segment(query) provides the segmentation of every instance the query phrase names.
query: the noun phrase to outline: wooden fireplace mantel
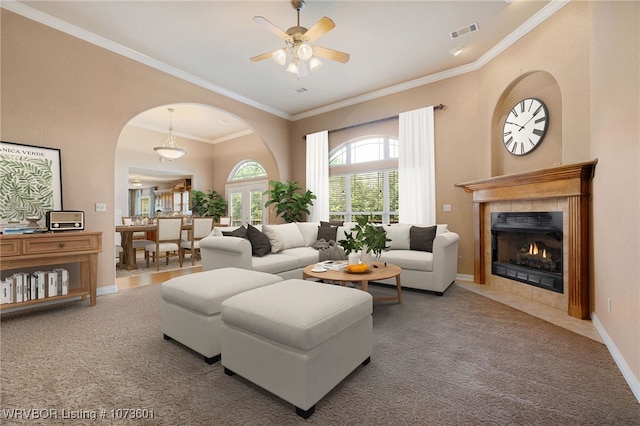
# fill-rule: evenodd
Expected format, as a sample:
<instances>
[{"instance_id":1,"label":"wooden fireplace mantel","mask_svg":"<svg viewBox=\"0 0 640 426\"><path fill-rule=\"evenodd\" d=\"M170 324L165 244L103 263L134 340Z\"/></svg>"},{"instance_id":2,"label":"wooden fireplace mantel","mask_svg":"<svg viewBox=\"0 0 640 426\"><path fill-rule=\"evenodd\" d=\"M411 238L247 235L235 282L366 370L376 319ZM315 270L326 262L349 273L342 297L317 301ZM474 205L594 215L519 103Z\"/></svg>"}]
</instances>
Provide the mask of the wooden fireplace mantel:
<instances>
[{"instance_id":1,"label":"wooden fireplace mantel","mask_svg":"<svg viewBox=\"0 0 640 426\"><path fill-rule=\"evenodd\" d=\"M568 267L568 282L565 287L568 291L568 315L586 320L589 316L589 254L590 204L591 184L597 160L593 161L483 179L454 184L473 194L474 216L474 282L481 284L486 282L484 237L485 233L484 222L486 203L506 201L533 200L556 198L567 198L569 207L569 225L567 238L569 257L565 262Z\"/></svg>"}]
</instances>

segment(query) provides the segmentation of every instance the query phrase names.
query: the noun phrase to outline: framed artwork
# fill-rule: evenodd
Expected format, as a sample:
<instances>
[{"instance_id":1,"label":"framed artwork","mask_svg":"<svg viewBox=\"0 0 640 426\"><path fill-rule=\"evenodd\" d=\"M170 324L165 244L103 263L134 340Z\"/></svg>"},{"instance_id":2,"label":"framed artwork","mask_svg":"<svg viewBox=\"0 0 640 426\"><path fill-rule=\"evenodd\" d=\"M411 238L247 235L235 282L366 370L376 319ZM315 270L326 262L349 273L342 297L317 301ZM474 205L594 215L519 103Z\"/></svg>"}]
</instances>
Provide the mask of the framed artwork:
<instances>
[{"instance_id":1,"label":"framed artwork","mask_svg":"<svg viewBox=\"0 0 640 426\"><path fill-rule=\"evenodd\" d=\"M35 217L44 218L47 211L56 210L62 210L62 194L61 161L60 150L55 148L47 148L9 142L0 141L0 222L21 221Z\"/></svg>"}]
</instances>

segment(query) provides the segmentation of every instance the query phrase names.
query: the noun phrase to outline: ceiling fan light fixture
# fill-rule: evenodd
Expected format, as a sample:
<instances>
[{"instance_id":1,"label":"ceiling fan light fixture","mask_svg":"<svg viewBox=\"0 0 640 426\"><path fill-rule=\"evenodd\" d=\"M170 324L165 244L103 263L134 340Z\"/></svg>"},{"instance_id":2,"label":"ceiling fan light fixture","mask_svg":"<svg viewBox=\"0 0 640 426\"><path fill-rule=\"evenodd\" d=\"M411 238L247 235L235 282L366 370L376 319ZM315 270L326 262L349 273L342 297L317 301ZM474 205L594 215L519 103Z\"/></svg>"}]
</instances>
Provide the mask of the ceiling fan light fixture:
<instances>
[{"instance_id":1,"label":"ceiling fan light fixture","mask_svg":"<svg viewBox=\"0 0 640 426\"><path fill-rule=\"evenodd\" d=\"M284 48L276 50L272 53L272 57L275 62L279 65L283 66L286 62L287 55L285 50Z\"/></svg>"},{"instance_id":2,"label":"ceiling fan light fixture","mask_svg":"<svg viewBox=\"0 0 640 426\"><path fill-rule=\"evenodd\" d=\"M171 108L167 108L170 114L170 120L169 131L168 136L163 146L152 148L162 157L171 160L176 159L181 157L187 153L186 149L179 147L176 140L175 136L173 133L172 118L172 114L175 110Z\"/></svg>"},{"instance_id":3,"label":"ceiling fan light fixture","mask_svg":"<svg viewBox=\"0 0 640 426\"><path fill-rule=\"evenodd\" d=\"M313 50L312 48L309 44L305 43L301 43L297 49L297 56L300 60L305 61L307 61L311 59L313 55Z\"/></svg>"},{"instance_id":4,"label":"ceiling fan light fixture","mask_svg":"<svg viewBox=\"0 0 640 426\"><path fill-rule=\"evenodd\" d=\"M322 66L322 62L316 57L315 56L310 59L309 64L310 70L313 71Z\"/></svg>"},{"instance_id":5,"label":"ceiling fan light fixture","mask_svg":"<svg viewBox=\"0 0 640 426\"><path fill-rule=\"evenodd\" d=\"M292 60L289 64L286 69L286 71L294 74L298 74L298 65L296 61L294 60Z\"/></svg>"}]
</instances>

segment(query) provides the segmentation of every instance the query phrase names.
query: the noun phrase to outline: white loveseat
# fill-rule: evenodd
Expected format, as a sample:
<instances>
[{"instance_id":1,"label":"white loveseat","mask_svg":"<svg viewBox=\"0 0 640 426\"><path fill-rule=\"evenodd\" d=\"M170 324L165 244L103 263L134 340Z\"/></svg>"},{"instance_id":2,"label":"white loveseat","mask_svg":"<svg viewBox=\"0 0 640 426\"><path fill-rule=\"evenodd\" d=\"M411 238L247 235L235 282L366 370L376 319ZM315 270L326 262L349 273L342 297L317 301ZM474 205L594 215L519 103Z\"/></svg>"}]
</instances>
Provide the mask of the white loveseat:
<instances>
[{"instance_id":1,"label":"white loveseat","mask_svg":"<svg viewBox=\"0 0 640 426\"><path fill-rule=\"evenodd\" d=\"M215 228L210 235L200 241L202 263L204 271L228 267L234 267L276 274L284 279L301 278L303 268L319 261L320 253L313 246L317 243L319 223L302 222L284 224L255 226L269 238L271 250L268 254L261 256L252 256L252 244L249 239L232 236L224 236L223 232L229 233L238 227ZM401 277L402 287L424 290L441 295L456 278L459 234L448 231L447 224L438 224L431 252L411 249L417 242L411 242L411 235L417 229L424 229L430 225L417 225L412 232L412 225L403 224L383 225L391 241L379 260L399 265L403 271ZM336 229L336 242L344 238L344 231L349 232L354 224L346 223ZM381 282L395 285L395 279Z\"/></svg>"}]
</instances>

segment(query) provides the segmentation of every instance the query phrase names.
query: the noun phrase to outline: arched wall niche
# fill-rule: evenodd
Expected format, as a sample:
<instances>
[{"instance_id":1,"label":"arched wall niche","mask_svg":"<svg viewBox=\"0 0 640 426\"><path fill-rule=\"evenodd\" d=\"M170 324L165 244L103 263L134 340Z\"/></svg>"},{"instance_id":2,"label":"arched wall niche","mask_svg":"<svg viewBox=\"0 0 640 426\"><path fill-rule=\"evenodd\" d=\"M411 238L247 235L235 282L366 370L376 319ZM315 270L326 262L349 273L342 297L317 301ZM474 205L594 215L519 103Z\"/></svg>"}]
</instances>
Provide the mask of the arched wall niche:
<instances>
[{"instance_id":1,"label":"arched wall niche","mask_svg":"<svg viewBox=\"0 0 640 426\"><path fill-rule=\"evenodd\" d=\"M492 177L557 166L562 164L562 101L560 88L555 78L546 71L536 71L523 75L511 83L504 91L497 103L493 113L491 130L492 140L491 148L492 152ZM523 156L517 156L510 153L505 149L503 141L503 125L507 115L516 103L525 98L538 98L546 104L549 115L549 125L544 139L535 150Z\"/></svg>"}]
</instances>

